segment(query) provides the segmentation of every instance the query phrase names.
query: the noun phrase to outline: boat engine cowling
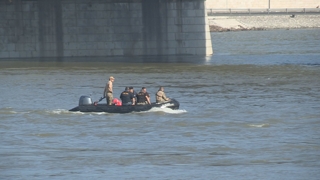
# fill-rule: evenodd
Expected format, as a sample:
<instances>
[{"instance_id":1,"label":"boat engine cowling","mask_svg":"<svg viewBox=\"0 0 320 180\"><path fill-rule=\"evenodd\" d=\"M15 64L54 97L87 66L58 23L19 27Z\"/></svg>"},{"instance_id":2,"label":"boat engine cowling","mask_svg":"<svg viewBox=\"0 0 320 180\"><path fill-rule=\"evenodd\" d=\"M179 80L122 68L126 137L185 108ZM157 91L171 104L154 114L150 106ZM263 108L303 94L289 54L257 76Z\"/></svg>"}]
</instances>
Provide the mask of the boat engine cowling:
<instances>
[{"instance_id":1,"label":"boat engine cowling","mask_svg":"<svg viewBox=\"0 0 320 180\"><path fill-rule=\"evenodd\" d=\"M79 100L79 106L84 105L92 105L93 103L91 97L87 96L81 96Z\"/></svg>"}]
</instances>

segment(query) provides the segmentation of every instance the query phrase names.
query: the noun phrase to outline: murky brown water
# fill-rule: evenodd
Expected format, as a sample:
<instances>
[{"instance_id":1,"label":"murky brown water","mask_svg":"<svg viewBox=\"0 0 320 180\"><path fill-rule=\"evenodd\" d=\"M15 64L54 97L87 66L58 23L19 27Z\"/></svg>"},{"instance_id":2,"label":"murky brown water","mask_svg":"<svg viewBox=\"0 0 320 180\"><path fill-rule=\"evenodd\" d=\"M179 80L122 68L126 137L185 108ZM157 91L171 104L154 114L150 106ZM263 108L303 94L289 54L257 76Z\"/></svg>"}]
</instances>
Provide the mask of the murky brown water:
<instances>
[{"instance_id":1,"label":"murky brown water","mask_svg":"<svg viewBox=\"0 0 320 180\"><path fill-rule=\"evenodd\" d=\"M126 58L120 58L121 62L105 62L98 58L88 58L86 62L75 62L68 60L50 62L34 60L22 62L16 61L0 62L0 137L0 179L247 179L319 179L320 157L320 70L318 54L312 53L286 54L281 56L277 53L264 55L249 55L238 52L237 55L218 53L212 57L163 57L135 58L140 63L128 63ZM115 94L120 94L126 86L134 86L137 90L143 86L147 87L149 93L154 94L160 85L165 86L167 95L180 101L180 110L154 109L148 112L124 114L90 113L72 113L67 110L76 106L81 95L91 95L95 101L101 97L107 78L111 75L115 76L114 88ZM228 36L246 35L251 38L250 32L241 35L229 33ZM226 34L214 34L217 38ZM160 59L163 63L155 63Z\"/></svg>"}]
</instances>

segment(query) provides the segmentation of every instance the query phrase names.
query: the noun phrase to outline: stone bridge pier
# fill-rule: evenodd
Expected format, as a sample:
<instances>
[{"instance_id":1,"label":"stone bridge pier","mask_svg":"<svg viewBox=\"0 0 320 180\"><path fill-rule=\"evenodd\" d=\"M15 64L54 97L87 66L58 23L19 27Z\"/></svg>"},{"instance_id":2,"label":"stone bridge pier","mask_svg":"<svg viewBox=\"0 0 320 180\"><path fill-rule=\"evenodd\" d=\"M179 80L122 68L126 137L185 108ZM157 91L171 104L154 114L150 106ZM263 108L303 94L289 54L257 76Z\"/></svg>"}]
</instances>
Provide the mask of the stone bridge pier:
<instances>
[{"instance_id":1,"label":"stone bridge pier","mask_svg":"<svg viewBox=\"0 0 320 180\"><path fill-rule=\"evenodd\" d=\"M212 54L212 48L208 22L205 10L205 0L31 0L0 0L0 58L20 58L45 57L122 56L155 55L207 55Z\"/></svg>"}]
</instances>

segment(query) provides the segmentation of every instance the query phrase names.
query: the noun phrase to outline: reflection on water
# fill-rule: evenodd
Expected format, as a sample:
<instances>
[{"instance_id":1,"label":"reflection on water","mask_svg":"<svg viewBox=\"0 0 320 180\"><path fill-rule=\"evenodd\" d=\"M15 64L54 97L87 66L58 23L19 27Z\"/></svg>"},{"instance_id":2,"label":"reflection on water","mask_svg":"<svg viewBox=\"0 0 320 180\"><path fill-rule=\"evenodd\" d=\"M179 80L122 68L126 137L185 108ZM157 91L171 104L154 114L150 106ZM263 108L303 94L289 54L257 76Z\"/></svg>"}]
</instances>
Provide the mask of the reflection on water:
<instances>
[{"instance_id":1,"label":"reflection on water","mask_svg":"<svg viewBox=\"0 0 320 180\"><path fill-rule=\"evenodd\" d=\"M0 179L102 179L177 179L318 179L320 164L320 131L320 67L317 53L301 53L310 50L309 46L295 54L277 53L279 45L274 45L275 53L246 54L229 44L252 44L245 39L260 40L255 44L260 51L270 48L258 46L265 42L270 43L269 36L273 36L273 31L256 33L213 33L213 40L222 44L220 50L212 57L181 56L177 57L134 57L135 63L131 63L132 58L71 58L58 61L33 59L28 61L13 60L0 62L0 137ZM165 86L166 94L180 102L180 110L153 109L148 112L124 114L92 113L71 112L67 110L76 106L81 95L90 95L95 101L101 97L105 83L110 75L115 76L114 91L117 98L126 86L134 86L137 91L143 86L147 87L153 102L158 86ZM310 37L298 38L295 42L311 41ZM229 36L232 42L222 43L225 36ZM230 49L230 55L224 54L225 49ZM284 37L284 41L294 41ZM295 30L286 32L296 34Z\"/></svg>"}]
</instances>

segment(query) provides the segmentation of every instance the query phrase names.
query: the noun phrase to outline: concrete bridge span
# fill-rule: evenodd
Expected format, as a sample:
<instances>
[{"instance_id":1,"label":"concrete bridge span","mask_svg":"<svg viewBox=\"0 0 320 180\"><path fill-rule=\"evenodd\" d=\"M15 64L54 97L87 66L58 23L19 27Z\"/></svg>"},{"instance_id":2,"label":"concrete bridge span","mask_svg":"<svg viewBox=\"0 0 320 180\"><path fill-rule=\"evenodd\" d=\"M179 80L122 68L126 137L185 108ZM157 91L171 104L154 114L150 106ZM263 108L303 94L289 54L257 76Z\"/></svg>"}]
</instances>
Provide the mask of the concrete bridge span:
<instances>
[{"instance_id":1,"label":"concrete bridge span","mask_svg":"<svg viewBox=\"0 0 320 180\"><path fill-rule=\"evenodd\" d=\"M208 22L205 11L205 0L0 0L0 58L57 57L92 56L124 56L147 55L180 55L184 54L199 55L205 55L212 54L212 48Z\"/></svg>"}]
</instances>

